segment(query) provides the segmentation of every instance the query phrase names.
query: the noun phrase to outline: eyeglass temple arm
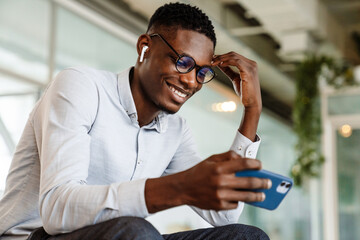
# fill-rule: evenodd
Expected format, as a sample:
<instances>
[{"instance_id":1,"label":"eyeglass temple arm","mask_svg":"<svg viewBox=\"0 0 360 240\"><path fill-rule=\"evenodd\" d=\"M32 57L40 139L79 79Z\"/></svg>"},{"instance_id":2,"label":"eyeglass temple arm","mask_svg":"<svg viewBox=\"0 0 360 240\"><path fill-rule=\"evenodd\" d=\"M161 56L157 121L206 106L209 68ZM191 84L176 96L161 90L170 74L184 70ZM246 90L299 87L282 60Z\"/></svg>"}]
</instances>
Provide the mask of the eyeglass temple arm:
<instances>
[{"instance_id":1,"label":"eyeglass temple arm","mask_svg":"<svg viewBox=\"0 0 360 240\"><path fill-rule=\"evenodd\" d=\"M174 52L177 56L178 57L180 58L180 54L178 54L178 52L164 39L160 34L154 33L156 34L151 34L150 37L156 36L160 37L163 42Z\"/></svg>"}]
</instances>

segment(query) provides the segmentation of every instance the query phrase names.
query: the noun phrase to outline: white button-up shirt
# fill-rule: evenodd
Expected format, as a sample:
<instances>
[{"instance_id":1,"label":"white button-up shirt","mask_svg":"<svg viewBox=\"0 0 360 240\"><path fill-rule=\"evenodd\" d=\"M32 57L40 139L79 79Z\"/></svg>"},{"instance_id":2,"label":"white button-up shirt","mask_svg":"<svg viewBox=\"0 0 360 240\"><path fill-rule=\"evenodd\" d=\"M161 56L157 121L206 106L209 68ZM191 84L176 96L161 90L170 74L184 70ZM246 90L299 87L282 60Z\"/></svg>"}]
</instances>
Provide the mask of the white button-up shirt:
<instances>
[{"instance_id":1,"label":"white button-up shirt","mask_svg":"<svg viewBox=\"0 0 360 240\"><path fill-rule=\"evenodd\" d=\"M13 239L26 239L27 235L35 228L43 226L50 235L73 231L82 227L120 216L132 216L145 217L149 216L144 197L145 179L159 177L188 169L201 161L196 151L193 138L185 120L176 114L172 115L162 112L149 124L142 127L138 126L136 107L131 93L129 79L129 69L117 75L113 73L82 67L63 70L49 86L32 111L16 150L9 172L4 195L0 202L0 235L9 236ZM244 203L240 203L238 209L227 211L209 211L191 207L211 224L217 226L237 222ZM244 156L251 157L256 155L260 141L252 142L237 132L231 149Z\"/></svg>"}]
</instances>

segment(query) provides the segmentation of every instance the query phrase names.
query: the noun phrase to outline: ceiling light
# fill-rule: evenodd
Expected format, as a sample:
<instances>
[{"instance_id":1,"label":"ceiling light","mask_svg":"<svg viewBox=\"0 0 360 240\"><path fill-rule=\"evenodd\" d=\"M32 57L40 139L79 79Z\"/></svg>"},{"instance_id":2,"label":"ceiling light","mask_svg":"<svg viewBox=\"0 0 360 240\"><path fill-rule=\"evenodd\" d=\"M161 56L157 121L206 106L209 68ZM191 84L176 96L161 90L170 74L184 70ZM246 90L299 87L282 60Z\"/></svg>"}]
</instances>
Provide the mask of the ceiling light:
<instances>
[{"instance_id":1,"label":"ceiling light","mask_svg":"<svg viewBox=\"0 0 360 240\"><path fill-rule=\"evenodd\" d=\"M215 112L233 112L235 111L237 107L235 102L233 101L230 101L226 102L216 103L212 104L212 110Z\"/></svg>"},{"instance_id":2,"label":"ceiling light","mask_svg":"<svg viewBox=\"0 0 360 240\"><path fill-rule=\"evenodd\" d=\"M340 127L342 128L339 129L339 133L344 137L347 138L351 136L352 134L352 129L350 125L346 124Z\"/></svg>"}]
</instances>

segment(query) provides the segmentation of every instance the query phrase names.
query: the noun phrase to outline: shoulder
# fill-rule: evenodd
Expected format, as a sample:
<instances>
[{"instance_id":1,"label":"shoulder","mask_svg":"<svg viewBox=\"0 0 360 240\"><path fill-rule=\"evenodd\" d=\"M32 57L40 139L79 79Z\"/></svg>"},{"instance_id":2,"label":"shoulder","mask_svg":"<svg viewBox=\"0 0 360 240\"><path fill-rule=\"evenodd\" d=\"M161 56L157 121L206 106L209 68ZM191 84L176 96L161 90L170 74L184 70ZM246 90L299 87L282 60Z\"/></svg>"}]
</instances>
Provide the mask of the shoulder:
<instances>
[{"instance_id":1,"label":"shoulder","mask_svg":"<svg viewBox=\"0 0 360 240\"><path fill-rule=\"evenodd\" d=\"M186 119L177 113L173 114L168 114L167 116L169 121L170 121L177 124L177 125L182 126L182 127L186 125L187 123Z\"/></svg>"},{"instance_id":2,"label":"shoulder","mask_svg":"<svg viewBox=\"0 0 360 240\"><path fill-rule=\"evenodd\" d=\"M78 66L74 67L70 67L63 70L59 73L57 77L66 75L66 77L74 78L71 80L75 80L79 79L79 81L82 79L87 79L87 81L92 81L90 82L98 83L112 81L116 81L116 74L111 72L97 69L85 66Z\"/></svg>"},{"instance_id":3,"label":"shoulder","mask_svg":"<svg viewBox=\"0 0 360 240\"><path fill-rule=\"evenodd\" d=\"M94 68L83 66L76 66L67 68L59 72L54 79L49 85L47 90L55 91L56 92L61 91L70 92L75 91L79 94L86 95L100 94L100 95L104 93L112 95L116 95L117 91L117 74L108 71L100 70Z\"/></svg>"},{"instance_id":4,"label":"shoulder","mask_svg":"<svg viewBox=\"0 0 360 240\"><path fill-rule=\"evenodd\" d=\"M189 130L189 127L187 122L185 118L176 113L177 114L167 114L167 120L168 130L171 131L176 131L176 132L184 134L185 133Z\"/></svg>"}]
</instances>

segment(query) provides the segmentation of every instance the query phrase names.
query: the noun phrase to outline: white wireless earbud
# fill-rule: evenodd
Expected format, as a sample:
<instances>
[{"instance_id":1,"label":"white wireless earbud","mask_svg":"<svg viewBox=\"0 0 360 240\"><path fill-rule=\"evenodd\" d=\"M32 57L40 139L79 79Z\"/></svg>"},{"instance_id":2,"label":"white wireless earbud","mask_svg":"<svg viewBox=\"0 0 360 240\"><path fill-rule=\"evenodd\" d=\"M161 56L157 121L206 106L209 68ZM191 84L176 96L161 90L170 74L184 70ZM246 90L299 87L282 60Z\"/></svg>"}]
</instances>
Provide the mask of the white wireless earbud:
<instances>
[{"instance_id":1,"label":"white wireless earbud","mask_svg":"<svg viewBox=\"0 0 360 240\"><path fill-rule=\"evenodd\" d=\"M140 60L138 61L143 62L145 52L147 51L148 47L149 46L144 46L142 49L141 55L140 56Z\"/></svg>"}]
</instances>

